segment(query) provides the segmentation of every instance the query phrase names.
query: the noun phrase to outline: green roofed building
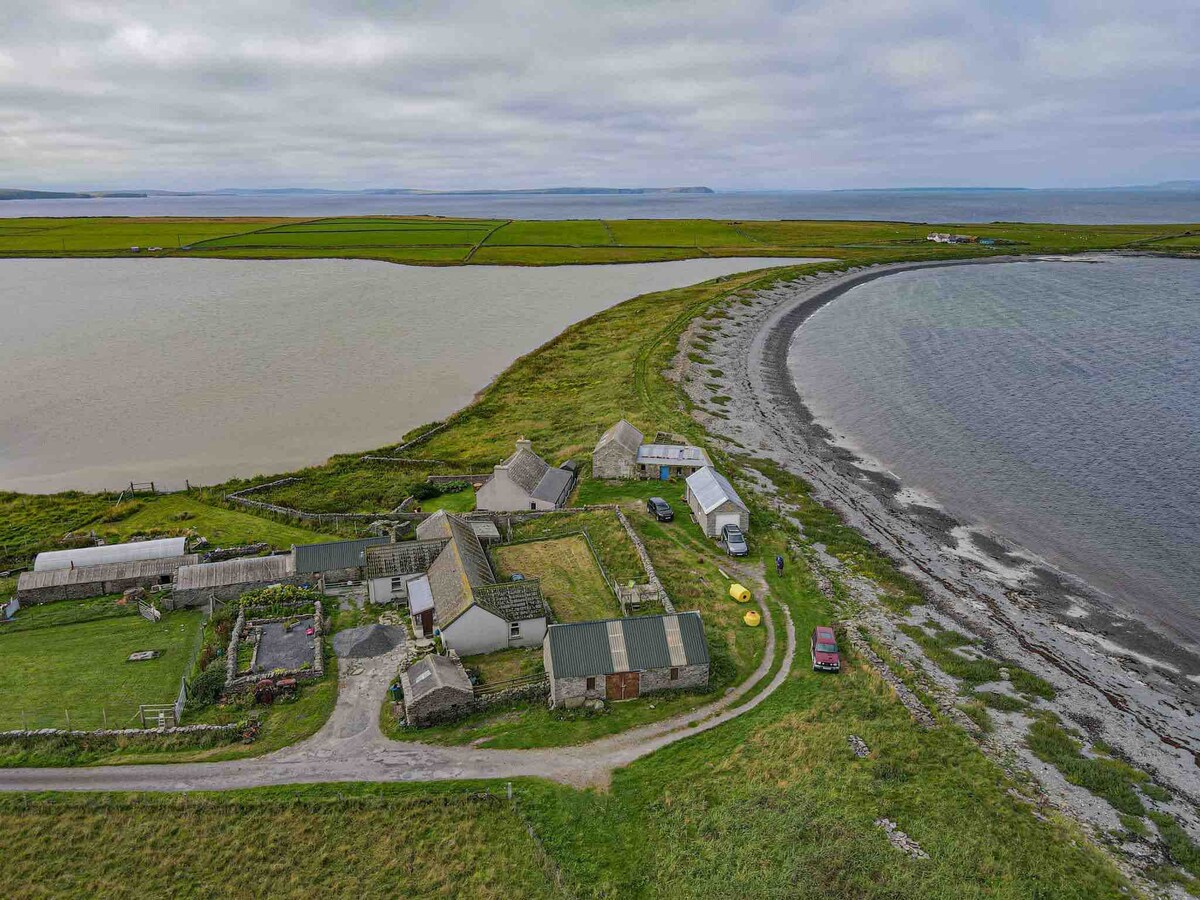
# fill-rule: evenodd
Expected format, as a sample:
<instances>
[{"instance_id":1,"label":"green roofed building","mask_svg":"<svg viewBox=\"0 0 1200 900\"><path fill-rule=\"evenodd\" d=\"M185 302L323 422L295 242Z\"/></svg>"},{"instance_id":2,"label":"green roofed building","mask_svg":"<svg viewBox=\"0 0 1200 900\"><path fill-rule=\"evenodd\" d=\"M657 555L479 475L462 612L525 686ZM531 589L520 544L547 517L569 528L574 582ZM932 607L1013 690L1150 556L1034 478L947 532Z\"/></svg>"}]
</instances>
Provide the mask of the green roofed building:
<instances>
[{"instance_id":1,"label":"green roofed building","mask_svg":"<svg viewBox=\"0 0 1200 900\"><path fill-rule=\"evenodd\" d=\"M543 647L545 667L550 681L550 700L553 707L577 707L589 700L619 701L666 690L705 688L709 682L710 659L702 621L697 611L677 614L549 625Z\"/></svg>"}]
</instances>

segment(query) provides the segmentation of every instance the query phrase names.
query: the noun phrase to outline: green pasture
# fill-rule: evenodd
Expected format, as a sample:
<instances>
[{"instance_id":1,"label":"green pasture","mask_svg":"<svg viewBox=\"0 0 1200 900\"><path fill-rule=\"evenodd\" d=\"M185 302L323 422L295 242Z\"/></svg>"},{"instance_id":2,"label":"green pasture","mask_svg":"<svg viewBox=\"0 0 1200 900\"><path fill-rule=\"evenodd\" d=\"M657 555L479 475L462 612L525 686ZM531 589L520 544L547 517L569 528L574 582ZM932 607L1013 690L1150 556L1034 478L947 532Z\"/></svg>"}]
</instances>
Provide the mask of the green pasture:
<instances>
[{"instance_id":1,"label":"green pasture","mask_svg":"<svg viewBox=\"0 0 1200 900\"><path fill-rule=\"evenodd\" d=\"M68 712L72 728L100 728L106 712L110 727L127 727L141 704L168 704L174 701L191 654L200 639L201 612L190 610L164 614L157 624L135 615L100 618L69 624L56 624L48 615L43 627L11 633L0 631L0 730L34 727L65 727ZM126 662L132 652L158 649L162 656L146 662ZM57 613L52 603L45 612ZM79 601L60 601L69 605Z\"/></svg>"}]
</instances>

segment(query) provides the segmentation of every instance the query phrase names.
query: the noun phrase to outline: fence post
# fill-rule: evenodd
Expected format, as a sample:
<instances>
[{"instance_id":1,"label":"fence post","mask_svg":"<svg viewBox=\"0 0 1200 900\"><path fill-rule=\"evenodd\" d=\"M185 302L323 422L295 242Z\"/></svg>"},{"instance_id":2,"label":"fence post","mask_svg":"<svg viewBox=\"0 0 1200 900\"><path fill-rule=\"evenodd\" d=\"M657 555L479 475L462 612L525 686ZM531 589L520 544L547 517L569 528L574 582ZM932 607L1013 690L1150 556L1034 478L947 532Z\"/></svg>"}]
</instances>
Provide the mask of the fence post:
<instances>
[{"instance_id":1,"label":"fence post","mask_svg":"<svg viewBox=\"0 0 1200 900\"><path fill-rule=\"evenodd\" d=\"M67 729L68 731L71 730L71 726L69 713L69 709L65 710Z\"/></svg>"},{"instance_id":2,"label":"fence post","mask_svg":"<svg viewBox=\"0 0 1200 900\"><path fill-rule=\"evenodd\" d=\"M102 714L103 726L106 731L108 728L106 710L102 707Z\"/></svg>"}]
</instances>

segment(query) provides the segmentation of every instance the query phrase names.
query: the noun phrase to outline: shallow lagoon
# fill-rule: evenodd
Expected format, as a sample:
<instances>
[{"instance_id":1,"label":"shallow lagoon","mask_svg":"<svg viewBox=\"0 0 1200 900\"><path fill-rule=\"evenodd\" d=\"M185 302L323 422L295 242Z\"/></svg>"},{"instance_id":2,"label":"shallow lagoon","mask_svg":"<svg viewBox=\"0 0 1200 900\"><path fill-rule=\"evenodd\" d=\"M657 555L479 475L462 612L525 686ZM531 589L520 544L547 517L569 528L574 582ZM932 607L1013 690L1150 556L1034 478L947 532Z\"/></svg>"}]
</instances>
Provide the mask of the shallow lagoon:
<instances>
[{"instance_id":1,"label":"shallow lagoon","mask_svg":"<svg viewBox=\"0 0 1200 900\"><path fill-rule=\"evenodd\" d=\"M134 479L172 487L287 470L320 462L333 453L375 448L397 441L404 432L459 408L509 364L583 318L639 294L684 286L719 276L802 260L729 258L609 266L424 268L355 260L236 261L210 260L0 260L0 490L116 489Z\"/></svg>"}]
</instances>

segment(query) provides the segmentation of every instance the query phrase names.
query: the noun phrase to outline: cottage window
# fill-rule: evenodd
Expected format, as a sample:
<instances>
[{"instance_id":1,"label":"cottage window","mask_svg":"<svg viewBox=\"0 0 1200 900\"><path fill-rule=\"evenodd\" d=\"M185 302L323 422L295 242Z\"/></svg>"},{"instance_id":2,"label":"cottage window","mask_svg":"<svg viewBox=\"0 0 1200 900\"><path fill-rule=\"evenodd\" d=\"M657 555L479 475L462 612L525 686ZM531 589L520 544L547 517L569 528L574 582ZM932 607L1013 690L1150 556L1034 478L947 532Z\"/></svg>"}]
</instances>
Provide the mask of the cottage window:
<instances>
[{"instance_id":1,"label":"cottage window","mask_svg":"<svg viewBox=\"0 0 1200 900\"><path fill-rule=\"evenodd\" d=\"M531 501L529 506L530 510L536 510L537 508L536 503Z\"/></svg>"},{"instance_id":2,"label":"cottage window","mask_svg":"<svg viewBox=\"0 0 1200 900\"><path fill-rule=\"evenodd\" d=\"M520 622L510 622L510 638L516 638L520 637Z\"/></svg>"},{"instance_id":3,"label":"cottage window","mask_svg":"<svg viewBox=\"0 0 1200 900\"><path fill-rule=\"evenodd\" d=\"M674 681L678 679L679 671L678 667L673 667L670 669L669 680Z\"/></svg>"},{"instance_id":4,"label":"cottage window","mask_svg":"<svg viewBox=\"0 0 1200 900\"><path fill-rule=\"evenodd\" d=\"M596 686L596 678L593 676L591 676L586 678L586 690L591 691L595 690Z\"/></svg>"}]
</instances>

